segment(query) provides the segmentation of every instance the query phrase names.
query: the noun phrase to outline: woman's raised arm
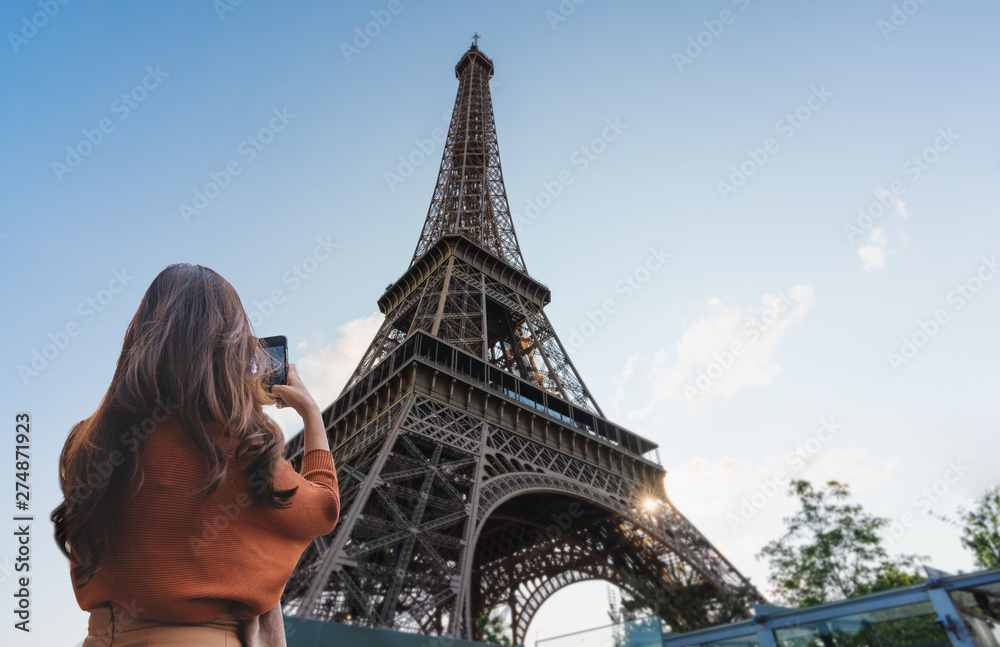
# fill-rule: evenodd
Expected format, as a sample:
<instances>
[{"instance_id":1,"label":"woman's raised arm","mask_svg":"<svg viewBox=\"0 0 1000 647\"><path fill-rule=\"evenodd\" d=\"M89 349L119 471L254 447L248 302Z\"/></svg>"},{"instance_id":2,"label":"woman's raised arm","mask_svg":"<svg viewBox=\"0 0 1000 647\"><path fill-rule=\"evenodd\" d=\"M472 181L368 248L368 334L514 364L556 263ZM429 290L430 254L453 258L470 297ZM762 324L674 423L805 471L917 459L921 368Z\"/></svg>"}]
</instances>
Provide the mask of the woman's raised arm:
<instances>
[{"instance_id":1,"label":"woman's raised arm","mask_svg":"<svg viewBox=\"0 0 1000 647\"><path fill-rule=\"evenodd\" d=\"M304 453L317 449L330 451L329 445L322 419L320 409L297 373L296 365L289 363L287 377L287 385L272 385L273 394L280 397L284 402L277 404L278 408L291 407L302 417L304 425Z\"/></svg>"}]
</instances>

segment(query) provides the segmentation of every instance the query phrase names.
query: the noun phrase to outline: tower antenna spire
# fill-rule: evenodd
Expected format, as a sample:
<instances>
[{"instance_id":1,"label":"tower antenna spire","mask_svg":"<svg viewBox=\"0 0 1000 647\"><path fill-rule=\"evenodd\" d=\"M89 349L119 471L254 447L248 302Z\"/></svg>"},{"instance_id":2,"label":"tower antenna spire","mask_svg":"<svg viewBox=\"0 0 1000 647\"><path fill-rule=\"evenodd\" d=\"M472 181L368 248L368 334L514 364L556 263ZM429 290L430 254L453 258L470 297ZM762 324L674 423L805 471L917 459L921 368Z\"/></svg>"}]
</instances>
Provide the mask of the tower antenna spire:
<instances>
[{"instance_id":1,"label":"tower antenna spire","mask_svg":"<svg viewBox=\"0 0 1000 647\"><path fill-rule=\"evenodd\" d=\"M479 33L474 33L473 37L473 47L479 48L478 47L478 41L480 37Z\"/></svg>"}]
</instances>

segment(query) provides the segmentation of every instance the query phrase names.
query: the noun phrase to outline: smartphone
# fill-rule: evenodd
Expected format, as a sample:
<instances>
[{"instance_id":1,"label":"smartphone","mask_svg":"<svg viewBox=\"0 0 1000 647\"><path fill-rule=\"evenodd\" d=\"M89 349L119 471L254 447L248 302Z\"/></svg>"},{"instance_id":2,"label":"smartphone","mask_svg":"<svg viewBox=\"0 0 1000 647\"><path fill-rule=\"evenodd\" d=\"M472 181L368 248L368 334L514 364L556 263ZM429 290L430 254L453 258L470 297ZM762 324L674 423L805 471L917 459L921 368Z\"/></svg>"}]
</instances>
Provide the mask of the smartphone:
<instances>
[{"instance_id":1,"label":"smartphone","mask_svg":"<svg viewBox=\"0 0 1000 647\"><path fill-rule=\"evenodd\" d=\"M264 352L264 363L261 378L266 389L270 392L270 386L276 384L285 385L287 381L288 357L287 338L283 334L259 339L260 345Z\"/></svg>"}]
</instances>

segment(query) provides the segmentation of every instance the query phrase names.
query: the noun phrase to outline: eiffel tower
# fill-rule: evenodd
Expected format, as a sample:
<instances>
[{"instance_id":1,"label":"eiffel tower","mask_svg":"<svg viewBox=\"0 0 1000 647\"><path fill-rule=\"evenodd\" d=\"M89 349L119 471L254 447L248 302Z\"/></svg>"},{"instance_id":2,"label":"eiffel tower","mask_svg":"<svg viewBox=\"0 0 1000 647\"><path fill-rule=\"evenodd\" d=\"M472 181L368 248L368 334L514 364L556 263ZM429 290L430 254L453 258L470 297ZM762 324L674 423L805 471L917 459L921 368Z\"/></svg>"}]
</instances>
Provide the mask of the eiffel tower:
<instances>
[{"instance_id":1,"label":"eiffel tower","mask_svg":"<svg viewBox=\"0 0 1000 647\"><path fill-rule=\"evenodd\" d=\"M652 583L672 610L667 620L676 631L725 619L726 609L745 616L748 602L762 599L749 583L666 498L656 444L607 420L585 384L544 312L551 291L528 274L514 230L503 181L489 83L495 67L474 42L455 67L459 86L433 197L410 266L377 300L385 320L338 399L322 413L339 474L342 507L340 523L331 535L318 538L304 552L284 591L285 615L463 638L476 638L476 620L481 614L507 610L515 644L522 642L534 614L552 594L577 581L600 579L634 591L638 582ZM304 450L301 434L290 440L286 456L298 466Z\"/></svg>"}]
</instances>

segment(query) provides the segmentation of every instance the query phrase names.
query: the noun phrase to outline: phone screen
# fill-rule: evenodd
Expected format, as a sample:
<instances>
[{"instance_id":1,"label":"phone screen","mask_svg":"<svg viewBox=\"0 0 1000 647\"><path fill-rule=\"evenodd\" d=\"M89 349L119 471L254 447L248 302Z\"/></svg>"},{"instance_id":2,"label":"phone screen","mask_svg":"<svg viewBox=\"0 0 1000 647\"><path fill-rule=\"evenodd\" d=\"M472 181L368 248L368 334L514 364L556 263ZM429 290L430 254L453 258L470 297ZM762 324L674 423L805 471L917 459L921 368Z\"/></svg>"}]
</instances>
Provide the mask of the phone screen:
<instances>
[{"instance_id":1,"label":"phone screen","mask_svg":"<svg viewBox=\"0 0 1000 647\"><path fill-rule=\"evenodd\" d=\"M284 385L287 381L287 344L286 337L282 335L260 339L260 344L264 352L263 381L265 385L279 384Z\"/></svg>"}]
</instances>

